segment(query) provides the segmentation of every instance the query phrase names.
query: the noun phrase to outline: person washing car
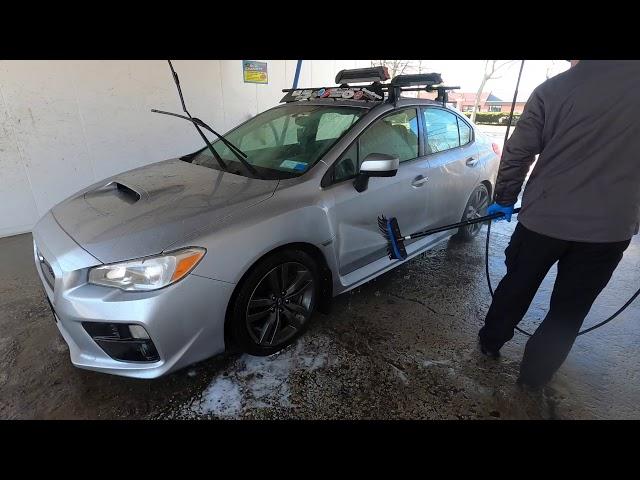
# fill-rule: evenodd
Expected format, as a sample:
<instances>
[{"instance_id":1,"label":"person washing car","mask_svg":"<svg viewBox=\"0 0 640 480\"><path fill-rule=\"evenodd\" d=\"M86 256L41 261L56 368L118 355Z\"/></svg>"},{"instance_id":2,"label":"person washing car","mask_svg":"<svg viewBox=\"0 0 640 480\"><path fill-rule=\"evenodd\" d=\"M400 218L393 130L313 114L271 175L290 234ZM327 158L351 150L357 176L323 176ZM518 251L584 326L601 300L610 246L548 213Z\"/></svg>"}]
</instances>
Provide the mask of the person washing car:
<instances>
[{"instance_id":1,"label":"person washing car","mask_svg":"<svg viewBox=\"0 0 640 480\"><path fill-rule=\"evenodd\" d=\"M528 101L512 136L505 144L495 188L494 202L487 213L504 212L503 220L509 220L530 167L539 155L524 191L518 223L505 252L507 272L497 288L484 324L479 333L480 348L484 354L497 357L502 346L513 337L515 328L522 319L548 270L557 262L558 269L548 314L527 343L517 384L537 388L547 383L565 360L594 301L607 284L634 235L638 233L640 218L640 108L640 61L585 61L571 60L572 68L546 81L535 89Z\"/></svg>"}]
</instances>

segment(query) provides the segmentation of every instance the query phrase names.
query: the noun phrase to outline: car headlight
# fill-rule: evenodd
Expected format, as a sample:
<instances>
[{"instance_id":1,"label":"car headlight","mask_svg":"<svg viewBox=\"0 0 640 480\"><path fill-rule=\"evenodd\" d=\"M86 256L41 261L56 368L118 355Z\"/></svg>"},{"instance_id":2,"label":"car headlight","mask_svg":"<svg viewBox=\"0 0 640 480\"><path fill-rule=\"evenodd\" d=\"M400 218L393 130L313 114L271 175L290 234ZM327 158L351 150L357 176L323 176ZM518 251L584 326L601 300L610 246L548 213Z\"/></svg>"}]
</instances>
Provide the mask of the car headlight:
<instances>
[{"instance_id":1,"label":"car headlight","mask_svg":"<svg viewBox=\"0 0 640 480\"><path fill-rule=\"evenodd\" d=\"M122 289L128 291L146 291L160 289L180 280L193 270L206 253L205 248L191 247L160 255L118 263L100 266L92 268L89 273L89 283Z\"/></svg>"}]
</instances>

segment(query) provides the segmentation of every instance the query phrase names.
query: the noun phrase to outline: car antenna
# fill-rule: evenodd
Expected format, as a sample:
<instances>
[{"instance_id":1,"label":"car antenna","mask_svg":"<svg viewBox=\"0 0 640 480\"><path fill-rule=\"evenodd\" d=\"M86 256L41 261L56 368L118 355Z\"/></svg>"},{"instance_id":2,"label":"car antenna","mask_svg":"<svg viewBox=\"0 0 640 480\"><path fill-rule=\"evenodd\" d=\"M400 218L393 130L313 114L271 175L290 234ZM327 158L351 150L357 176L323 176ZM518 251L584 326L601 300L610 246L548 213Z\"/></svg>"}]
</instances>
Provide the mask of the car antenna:
<instances>
[{"instance_id":1,"label":"car antenna","mask_svg":"<svg viewBox=\"0 0 640 480\"><path fill-rule=\"evenodd\" d=\"M223 136L214 130L204 122L198 118L191 116L186 107L178 75L173 66L170 60L168 61L174 81L178 91L183 110L188 115L185 116L152 108L151 112L174 116L191 122L194 126L204 141L214 157L224 170L228 171L227 165L201 130L200 127L204 128L218 137L234 154L243 165L256 176L260 176L254 167L250 163L246 161L247 155L241 150Z\"/></svg>"}]
</instances>

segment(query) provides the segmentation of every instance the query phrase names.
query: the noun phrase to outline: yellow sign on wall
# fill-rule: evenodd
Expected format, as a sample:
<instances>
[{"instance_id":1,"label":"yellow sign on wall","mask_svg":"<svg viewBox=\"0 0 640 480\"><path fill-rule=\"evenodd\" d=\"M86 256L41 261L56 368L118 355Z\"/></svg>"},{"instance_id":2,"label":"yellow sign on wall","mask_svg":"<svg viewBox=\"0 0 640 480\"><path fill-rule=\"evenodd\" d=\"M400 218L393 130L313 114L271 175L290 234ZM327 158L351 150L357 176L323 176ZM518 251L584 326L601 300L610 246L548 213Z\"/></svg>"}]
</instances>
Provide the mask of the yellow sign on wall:
<instances>
[{"instance_id":1,"label":"yellow sign on wall","mask_svg":"<svg viewBox=\"0 0 640 480\"><path fill-rule=\"evenodd\" d=\"M257 61L243 60L243 75L245 83L253 83L268 84L268 78L267 63Z\"/></svg>"}]
</instances>

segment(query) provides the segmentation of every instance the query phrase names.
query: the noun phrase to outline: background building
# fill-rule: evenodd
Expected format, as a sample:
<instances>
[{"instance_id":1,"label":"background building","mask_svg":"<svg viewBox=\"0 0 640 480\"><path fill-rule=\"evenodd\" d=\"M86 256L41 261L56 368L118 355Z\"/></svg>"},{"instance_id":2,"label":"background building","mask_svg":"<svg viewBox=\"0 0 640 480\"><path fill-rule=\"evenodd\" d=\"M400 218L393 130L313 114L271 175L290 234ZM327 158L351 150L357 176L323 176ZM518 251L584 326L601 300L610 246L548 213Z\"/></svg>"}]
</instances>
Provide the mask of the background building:
<instances>
[{"instance_id":1,"label":"background building","mask_svg":"<svg viewBox=\"0 0 640 480\"><path fill-rule=\"evenodd\" d=\"M491 92L487 93L483 92L478 107L478 112L510 112L513 96L509 99L499 97ZM449 101L455 105L457 109L463 112L471 112L475 103L476 93L464 92L454 92L449 92ZM526 99L518 98L514 108L514 113L518 114L522 112L526 103Z\"/></svg>"}]
</instances>

